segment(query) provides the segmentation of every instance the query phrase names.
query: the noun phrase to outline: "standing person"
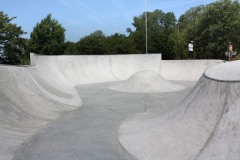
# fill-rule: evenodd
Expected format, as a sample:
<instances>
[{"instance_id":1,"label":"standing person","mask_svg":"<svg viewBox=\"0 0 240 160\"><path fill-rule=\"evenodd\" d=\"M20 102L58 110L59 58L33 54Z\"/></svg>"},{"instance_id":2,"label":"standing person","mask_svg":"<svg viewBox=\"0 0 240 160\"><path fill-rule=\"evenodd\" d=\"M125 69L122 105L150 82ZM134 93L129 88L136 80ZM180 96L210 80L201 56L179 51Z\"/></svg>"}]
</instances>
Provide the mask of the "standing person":
<instances>
[{"instance_id":1,"label":"standing person","mask_svg":"<svg viewBox=\"0 0 240 160\"><path fill-rule=\"evenodd\" d=\"M193 59L193 41L192 41L188 44L189 58L189 59Z\"/></svg>"},{"instance_id":2,"label":"standing person","mask_svg":"<svg viewBox=\"0 0 240 160\"><path fill-rule=\"evenodd\" d=\"M229 42L227 49L228 55L227 53L228 61L230 61L230 56L231 58L233 50L233 46L231 42Z\"/></svg>"}]
</instances>

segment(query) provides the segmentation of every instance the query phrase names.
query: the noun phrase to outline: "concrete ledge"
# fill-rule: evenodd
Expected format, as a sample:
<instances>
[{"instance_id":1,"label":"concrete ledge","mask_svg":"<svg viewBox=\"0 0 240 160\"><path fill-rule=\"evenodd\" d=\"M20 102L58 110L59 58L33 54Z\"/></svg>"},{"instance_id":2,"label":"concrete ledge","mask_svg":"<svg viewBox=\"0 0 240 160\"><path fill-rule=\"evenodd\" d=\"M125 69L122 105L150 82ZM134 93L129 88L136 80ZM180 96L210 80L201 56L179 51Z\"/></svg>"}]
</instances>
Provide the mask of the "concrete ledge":
<instances>
[{"instance_id":1,"label":"concrete ledge","mask_svg":"<svg viewBox=\"0 0 240 160\"><path fill-rule=\"evenodd\" d=\"M212 80L222 82L230 82L234 83L236 82L240 82L240 61L233 61L231 62L227 62L216 65L213 66L207 69L204 73L204 77L205 77Z\"/></svg>"}]
</instances>

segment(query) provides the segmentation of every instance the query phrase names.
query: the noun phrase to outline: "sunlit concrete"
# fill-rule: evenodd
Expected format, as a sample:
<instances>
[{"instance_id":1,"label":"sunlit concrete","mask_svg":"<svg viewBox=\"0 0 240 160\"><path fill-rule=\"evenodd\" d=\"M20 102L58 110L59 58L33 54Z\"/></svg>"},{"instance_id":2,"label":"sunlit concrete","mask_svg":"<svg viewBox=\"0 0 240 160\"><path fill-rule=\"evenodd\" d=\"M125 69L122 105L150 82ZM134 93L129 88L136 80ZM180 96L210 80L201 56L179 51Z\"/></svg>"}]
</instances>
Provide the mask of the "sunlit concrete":
<instances>
[{"instance_id":1,"label":"sunlit concrete","mask_svg":"<svg viewBox=\"0 0 240 160\"><path fill-rule=\"evenodd\" d=\"M240 118L239 114L240 96L240 73L239 69L240 65L240 61L233 62L226 62L211 67L206 70L191 92L179 103L163 111L147 112L143 114L134 115L123 122L120 127L118 132L120 141L126 150L128 150L131 155L137 159L146 160L157 160L161 159L166 160L209 160L207 159L216 160L237 160L240 156Z\"/></svg>"},{"instance_id":2,"label":"sunlit concrete","mask_svg":"<svg viewBox=\"0 0 240 160\"><path fill-rule=\"evenodd\" d=\"M190 97L194 95L192 89L207 67L222 62L215 60L195 60L163 61L160 54L136 55L92 56L39 56L31 53L31 60L32 66L12 66L0 65L0 160L8 160L12 159L16 160L59 159L104 159L134 159L137 157L141 159L129 146L134 146L131 129L128 131L128 122L135 117L138 119L137 113L142 113L145 118L140 118L143 123L147 125L150 118L156 119L168 110L172 110L176 106L183 106L181 101L186 96ZM177 90L173 92L158 92L150 93L140 90L134 93L114 91L107 89L111 86L119 85L140 71L155 72L170 84L175 85L182 86L182 90ZM135 148L146 156L150 155L140 146ZM139 142L144 146L148 146L149 142L144 140ZM159 133L157 130L155 137L157 142ZM198 84L202 81L206 83L203 76ZM139 127L138 122L132 129ZM130 132L128 139L125 132ZM151 84L151 80L149 80L145 83ZM174 121L174 119L168 121Z\"/></svg>"},{"instance_id":3,"label":"sunlit concrete","mask_svg":"<svg viewBox=\"0 0 240 160\"><path fill-rule=\"evenodd\" d=\"M108 88L115 91L129 92L138 93L153 93L172 92L182 90L186 87L180 85L174 84L166 80L158 73L153 71L148 70L144 70L136 73L126 80L117 84L109 86Z\"/></svg>"}]
</instances>

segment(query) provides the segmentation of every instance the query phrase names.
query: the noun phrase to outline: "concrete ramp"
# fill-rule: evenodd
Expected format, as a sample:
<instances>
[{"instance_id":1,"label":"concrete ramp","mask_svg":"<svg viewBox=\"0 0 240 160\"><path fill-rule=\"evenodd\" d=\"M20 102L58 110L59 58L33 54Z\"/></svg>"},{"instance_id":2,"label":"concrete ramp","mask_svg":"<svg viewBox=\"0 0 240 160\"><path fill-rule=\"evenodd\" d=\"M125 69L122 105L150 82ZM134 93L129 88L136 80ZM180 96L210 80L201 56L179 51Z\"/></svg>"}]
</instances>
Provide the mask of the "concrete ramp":
<instances>
[{"instance_id":1,"label":"concrete ramp","mask_svg":"<svg viewBox=\"0 0 240 160\"><path fill-rule=\"evenodd\" d=\"M214 160L239 159L240 141L239 137L240 133L240 118L239 114L240 96L240 78L239 73L240 61L228 62L213 66L206 70L205 72L189 95L178 105L160 112L152 112L136 115L133 116L125 121L119 128L119 139L124 148L137 159L144 160L157 160L161 159L168 160L205 160L209 159ZM230 77L234 73L233 79Z\"/></svg>"},{"instance_id":2,"label":"concrete ramp","mask_svg":"<svg viewBox=\"0 0 240 160\"><path fill-rule=\"evenodd\" d=\"M125 55L109 55L79 56L42 56L34 54L31 54L32 58L31 58L38 67L39 68L49 68L54 69L54 74L60 72L65 79L73 84L88 84L106 82L122 80L126 80L135 73L142 70L150 70L160 72L161 62L161 54L153 54L145 55L147 54Z\"/></svg>"},{"instance_id":3,"label":"concrete ramp","mask_svg":"<svg viewBox=\"0 0 240 160\"><path fill-rule=\"evenodd\" d=\"M162 77L167 80L174 80L193 81L198 81L201 76L206 68L221 62L220 60L164 60L162 61L161 62L161 70L160 72Z\"/></svg>"},{"instance_id":4,"label":"concrete ramp","mask_svg":"<svg viewBox=\"0 0 240 160\"><path fill-rule=\"evenodd\" d=\"M174 84L162 78L161 74L153 71L145 70L144 71L140 71L131 76L130 78L123 82L121 82L118 84L112 85L108 87L108 88L112 90L125 92L142 93L153 93L172 92L177 91L185 89L185 87L180 85Z\"/></svg>"},{"instance_id":5,"label":"concrete ramp","mask_svg":"<svg viewBox=\"0 0 240 160\"><path fill-rule=\"evenodd\" d=\"M124 55L98 55L86 56L88 55L74 56L75 55L67 56L64 55L60 56L48 56L38 55L31 52L31 58L32 64L36 64L38 69L44 70L48 70L51 74L48 75L56 75L62 79L66 80L72 84L88 84L106 82L123 80L127 80L129 78L134 74L139 71L150 70L159 73L164 79L169 80L174 80L197 81L201 77L205 69L208 67L223 62L220 60L161 60L161 54L146 54ZM49 70L47 69L52 68Z\"/></svg>"},{"instance_id":6,"label":"concrete ramp","mask_svg":"<svg viewBox=\"0 0 240 160\"><path fill-rule=\"evenodd\" d=\"M28 140L41 129L50 123L62 117L71 111L79 109L83 103L76 90L77 85L93 84L98 83L114 81L125 80L132 76L134 73L145 70L153 71L162 75L165 80L198 80L205 68L214 63L218 63L221 61L195 61L191 62L185 61L161 61L161 55L157 54L140 55L126 55L92 56L40 56L35 54L31 54L31 66L12 66L0 65L0 160L10 160L17 149ZM203 86L208 85L203 76L198 85ZM206 93L205 98L207 98L208 89L205 92L204 88L199 89L195 88L196 96L199 90ZM183 72L191 66L193 70L185 72ZM188 99L181 105L186 106ZM177 106L174 112L177 114L178 108ZM133 128L138 128L139 124L136 124ZM216 87L217 91L222 88ZM216 91L211 91L211 93L216 93ZM212 100L217 99L212 96ZM140 151L142 148L136 148ZM199 99L198 95L195 99ZM176 118L179 116L171 116ZM170 121L174 122L174 118ZM194 94L191 95L194 99ZM121 133L124 137L124 132ZM209 82L213 83L211 79ZM207 103L205 100L203 103ZM196 72L199 74L194 74ZM163 115L163 117L168 115Z\"/></svg>"},{"instance_id":7,"label":"concrete ramp","mask_svg":"<svg viewBox=\"0 0 240 160\"><path fill-rule=\"evenodd\" d=\"M59 87L49 85L52 80L40 74L34 66L28 67L4 66L0 66L0 136L0 159L3 160L12 159L13 154L15 150L35 132L41 127L56 119L60 118L62 114L71 111L75 110L81 106L81 100L79 96L74 92L74 88L64 91Z\"/></svg>"}]
</instances>

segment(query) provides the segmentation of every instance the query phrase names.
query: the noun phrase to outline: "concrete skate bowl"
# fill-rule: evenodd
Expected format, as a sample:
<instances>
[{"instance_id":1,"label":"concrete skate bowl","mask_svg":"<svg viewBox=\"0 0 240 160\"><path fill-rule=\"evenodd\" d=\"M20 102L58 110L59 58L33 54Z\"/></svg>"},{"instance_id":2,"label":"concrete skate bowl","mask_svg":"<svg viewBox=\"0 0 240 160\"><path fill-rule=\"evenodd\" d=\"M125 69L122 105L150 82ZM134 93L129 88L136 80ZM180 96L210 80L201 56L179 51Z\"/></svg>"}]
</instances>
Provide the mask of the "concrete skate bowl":
<instances>
[{"instance_id":1,"label":"concrete skate bowl","mask_svg":"<svg viewBox=\"0 0 240 160\"><path fill-rule=\"evenodd\" d=\"M196 85L187 97L185 97L181 103L173 107L160 112L151 112L135 115L125 120L119 128L119 139L123 147L135 158L141 160L197 160L227 160L225 159L236 160L240 157L239 149L240 151L240 118L239 114L240 96L240 73L239 69L240 65L240 61L233 62L228 62L215 65L207 69L199 80Z\"/></svg>"},{"instance_id":2,"label":"concrete skate bowl","mask_svg":"<svg viewBox=\"0 0 240 160\"><path fill-rule=\"evenodd\" d=\"M1 65L0 68L0 140L0 160L8 160L12 159L17 149L43 128L68 114L80 108L82 104L82 101L76 90L76 86L81 85L126 80L135 73L145 70L157 72L166 80L188 80L197 81L202 74L205 68L209 66L221 62L216 60L184 61L162 61L160 54L138 55L95 56L40 56L35 54L31 54L31 66L15 66Z\"/></svg>"}]
</instances>

